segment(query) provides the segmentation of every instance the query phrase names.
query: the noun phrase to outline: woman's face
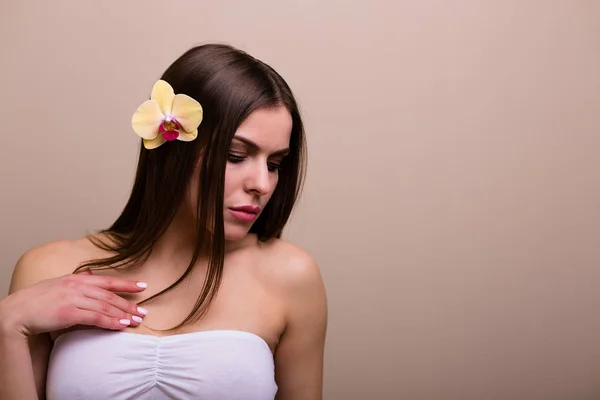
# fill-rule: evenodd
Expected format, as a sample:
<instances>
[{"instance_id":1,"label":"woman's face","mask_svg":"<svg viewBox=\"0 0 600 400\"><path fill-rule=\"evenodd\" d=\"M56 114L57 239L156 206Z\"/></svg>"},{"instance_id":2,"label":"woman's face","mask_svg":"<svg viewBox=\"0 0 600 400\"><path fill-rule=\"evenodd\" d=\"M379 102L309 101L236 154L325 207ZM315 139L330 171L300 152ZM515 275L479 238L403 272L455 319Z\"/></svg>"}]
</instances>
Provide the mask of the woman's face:
<instances>
[{"instance_id":1,"label":"woman's face","mask_svg":"<svg viewBox=\"0 0 600 400\"><path fill-rule=\"evenodd\" d=\"M252 113L240 126L234 136L230 149L226 168L224 194L224 222L225 240L234 241L242 239L248 232L272 196L279 179L279 169L282 161L289 152L289 147L292 124L292 119L288 110L282 106L274 109L259 109Z\"/></svg>"},{"instance_id":2,"label":"woman's face","mask_svg":"<svg viewBox=\"0 0 600 400\"><path fill-rule=\"evenodd\" d=\"M255 111L240 125L233 138L229 152L225 175L223 220L224 224L225 240L230 241L236 241L242 239L248 232L272 196L279 179L279 167L282 161L288 153L292 126L292 119L288 110L284 107L269 109L260 109ZM198 184L194 179L191 189L192 203L195 209Z\"/></svg>"}]
</instances>

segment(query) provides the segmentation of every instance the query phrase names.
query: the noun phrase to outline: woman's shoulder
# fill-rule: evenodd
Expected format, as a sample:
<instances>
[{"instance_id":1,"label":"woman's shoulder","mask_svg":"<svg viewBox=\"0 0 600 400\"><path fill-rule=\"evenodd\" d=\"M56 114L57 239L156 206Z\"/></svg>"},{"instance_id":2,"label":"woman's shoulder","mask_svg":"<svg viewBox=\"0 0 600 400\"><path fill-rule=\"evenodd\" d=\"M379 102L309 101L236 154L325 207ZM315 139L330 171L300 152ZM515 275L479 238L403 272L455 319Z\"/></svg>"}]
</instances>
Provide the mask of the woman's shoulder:
<instances>
[{"instance_id":1,"label":"woman's shoulder","mask_svg":"<svg viewBox=\"0 0 600 400\"><path fill-rule=\"evenodd\" d=\"M11 288L14 285L21 287L29 286L43 280L54 278L72 273L81 263L95 256L97 252L87 236L72 240L59 240L45 243L29 249L20 256L14 268Z\"/></svg>"},{"instance_id":2,"label":"woman's shoulder","mask_svg":"<svg viewBox=\"0 0 600 400\"><path fill-rule=\"evenodd\" d=\"M287 241L279 239L270 241L265 247L267 262L268 274L280 296L281 304L285 307L287 339L286 350L282 354L306 354L320 348L324 340L327 324L328 309L326 292L320 269L315 259L303 248ZM292 357L295 363L297 356Z\"/></svg>"},{"instance_id":3,"label":"woman's shoulder","mask_svg":"<svg viewBox=\"0 0 600 400\"><path fill-rule=\"evenodd\" d=\"M314 258L307 250L292 242L284 239L275 238L264 242L262 247L267 257L272 260L278 262L285 260L293 267L304 266L309 265L316 266L316 262Z\"/></svg>"},{"instance_id":4,"label":"woman's shoulder","mask_svg":"<svg viewBox=\"0 0 600 400\"><path fill-rule=\"evenodd\" d=\"M319 290L322 286L322 280L320 268L314 257L305 249L289 241L282 239L272 239L263 244L264 258L263 256L264 264L272 278L276 280L278 284L283 285L286 290Z\"/></svg>"}]
</instances>

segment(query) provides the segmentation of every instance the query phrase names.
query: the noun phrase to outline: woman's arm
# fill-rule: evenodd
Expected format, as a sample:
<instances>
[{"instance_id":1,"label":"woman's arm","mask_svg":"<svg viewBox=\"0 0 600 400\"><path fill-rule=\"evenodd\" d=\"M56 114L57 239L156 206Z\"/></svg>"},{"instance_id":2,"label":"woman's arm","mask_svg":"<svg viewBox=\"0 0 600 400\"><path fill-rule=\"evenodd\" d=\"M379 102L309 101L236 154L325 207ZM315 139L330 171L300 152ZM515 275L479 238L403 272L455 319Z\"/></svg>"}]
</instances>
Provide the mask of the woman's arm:
<instances>
[{"instance_id":1,"label":"woman's arm","mask_svg":"<svg viewBox=\"0 0 600 400\"><path fill-rule=\"evenodd\" d=\"M7 303L7 298L0 300L0 353L0 398L8 400L45 399L45 384L48 361L52 346L52 342L48 333L28 337L19 332L16 324L9 316L8 310L4 308ZM9 295L40 280L36 269L38 253L34 251L25 254L18 262L13 273Z\"/></svg>"},{"instance_id":2,"label":"woman's arm","mask_svg":"<svg viewBox=\"0 0 600 400\"><path fill-rule=\"evenodd\" d=\"M45 398L45 378L48 359L52 344L47 334L36 336L29 339L5 326L0 336L0 380L0 398L7 400L32 400Z\"/></svg>"},{"instance_id":3,"label":"woman's arm","mask_svg":"<svg viewBox=\"0 0 600 400\"><path fill-rule=\"evenodd\" d=\"M324 347L327 327L327 301L324 287L318 266L308 255L302 254L298 257L293 257L291 265L288 259L286 264L290 271L286 281L286 298L287 320L286 327L275 353L275 365L276 381L279 389L276 398L278 400L322 400Z\"/></svg>"},{"instance_id":4,"label":"woman's arm","mask_svg":"<svg viewBox=\"0 0 600 400\"><path fill-rule=\"evenodd\" d=\"M79 264L77 253L68 242L56 242L30 250L22 257L15 268L11 284L10 295L0 301L0 333L2 337L0 347L0 399L5 400L27 400L45 397L47 370L52 343L48 332L55 332L78 325L95 326L104 329L121 330L127 326L139 326L138 322L132 321L132 316L144 317L136 305L115 293L139 293L147 287L135 281L105 276L94 276L90 271L72 275L70 266Z\"/></svg>"}]
</instances>

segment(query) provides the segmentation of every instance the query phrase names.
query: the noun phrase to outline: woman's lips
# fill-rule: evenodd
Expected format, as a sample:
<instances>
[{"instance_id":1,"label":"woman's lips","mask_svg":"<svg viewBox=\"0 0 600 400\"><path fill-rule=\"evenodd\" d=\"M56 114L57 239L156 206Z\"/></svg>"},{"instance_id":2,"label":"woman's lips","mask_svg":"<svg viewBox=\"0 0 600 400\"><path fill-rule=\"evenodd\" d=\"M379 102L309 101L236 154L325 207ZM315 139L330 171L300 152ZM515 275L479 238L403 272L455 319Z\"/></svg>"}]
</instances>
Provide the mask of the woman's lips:
<instances>
[{"instance_id":1,"label":"woman's lips","mask_svg":"<svg viewBox=\"0 0 600 400\"><path fill-rule=\"evenodd\" d=\"M251 222L256 220L261 210L261 208L257 206L247 205L235 207L229 209L230 213L236 218L242 221L247 222Z\"/></svg>"}]
</instances>

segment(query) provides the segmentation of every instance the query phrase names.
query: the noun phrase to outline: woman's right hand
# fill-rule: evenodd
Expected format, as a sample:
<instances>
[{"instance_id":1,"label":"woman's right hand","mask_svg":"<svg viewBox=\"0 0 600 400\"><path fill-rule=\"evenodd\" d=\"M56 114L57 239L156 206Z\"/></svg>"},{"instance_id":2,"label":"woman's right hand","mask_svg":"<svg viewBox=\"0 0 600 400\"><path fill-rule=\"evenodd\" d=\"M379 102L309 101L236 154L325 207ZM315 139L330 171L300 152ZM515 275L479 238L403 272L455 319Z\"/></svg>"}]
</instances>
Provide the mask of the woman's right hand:
<instances>
[{"instance_id":1,"label":"woman's right hand","mask_svg":"<svg viewBox=\"0 0 600 400\"><path fill-rule=\"evenodd\" d=\"M71 274L43 281L15 292L0 301L0 315L6 328L13 332L18 332L27 337L37 334L65 329L77 325L86 325L113 330L119 330L129 326L137 326L147 311L117 294L118 293L138 293L145 289L146 283L113 277L93 275L89 272L78 274Z\"/></svg>"}]
</instances>

